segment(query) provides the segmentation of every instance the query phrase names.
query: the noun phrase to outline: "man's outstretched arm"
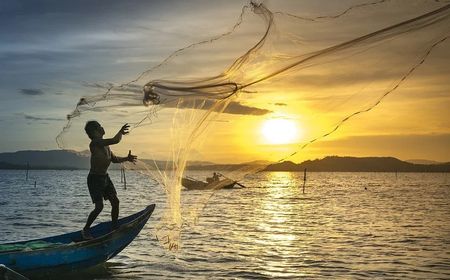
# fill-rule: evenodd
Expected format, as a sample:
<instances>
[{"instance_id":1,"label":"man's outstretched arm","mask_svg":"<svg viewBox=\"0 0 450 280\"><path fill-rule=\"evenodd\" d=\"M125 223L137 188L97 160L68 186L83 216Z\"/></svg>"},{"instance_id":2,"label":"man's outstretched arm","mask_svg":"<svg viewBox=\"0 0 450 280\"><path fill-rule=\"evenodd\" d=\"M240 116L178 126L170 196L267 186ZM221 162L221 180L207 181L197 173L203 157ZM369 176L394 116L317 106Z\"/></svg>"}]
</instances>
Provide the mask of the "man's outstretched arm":
<instances>
[{"instance_id":1,"label":"man's outstretched arm","mask_svg":"<svg viewBox=\"0 0 450 280\"><path fill-rule=\"evenodd\" d=\"M122 135L125 135L129 133L129 126L130 125L126 124L121 127L121 128L113 138L101 139L97 139L93 140L93 143L102 146L107 146L117 144L121 141L122 137Z\"/></svg>"},{"instance_id":2,"label":"man's outstretched arm","mask_svg":"<svg viewBox=\"0 0 450 280\"><path fill-rule=\"evenodd\" d=\"M119 163L128 161L134 163L137 161L137 156L131 154L131 150L129 150L127 157L118 157L111 153L111 161L114 163Z\"/></svg>"}]
</instances>

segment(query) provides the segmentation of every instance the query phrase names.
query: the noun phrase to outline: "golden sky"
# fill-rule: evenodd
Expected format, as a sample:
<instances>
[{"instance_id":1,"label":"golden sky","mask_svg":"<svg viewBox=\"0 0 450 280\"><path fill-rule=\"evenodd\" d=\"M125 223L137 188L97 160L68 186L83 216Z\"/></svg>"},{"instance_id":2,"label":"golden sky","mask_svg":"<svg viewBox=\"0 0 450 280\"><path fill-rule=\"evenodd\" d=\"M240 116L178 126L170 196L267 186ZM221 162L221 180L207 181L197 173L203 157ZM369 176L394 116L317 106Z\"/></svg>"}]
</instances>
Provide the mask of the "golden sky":
<instances>
[{"instance_id":1,"label":"golden sky","mask_svg":"<svg viewBox=\"0 0 450 280\"><path fill-rule=\"evenodd\" d=\"M5 66L0 71L2 104L0 128L9 132L2 136L0 147L1 152L30 149L56 149L54 138L65 123L65 115L73 109L79 98L103 93L107 84L132 80L142 71L157 64L177 49L193 43L214 38L232 28L246 2L229 2L191 1L187 3L152 3L144 1L129 7L123 7L120 1L113 1L107 8L100 6L82 7L75 4L17 5L6 0L3 9L10 11L1 28L10 28L0 38L0 56ZM276 161L297 150L304 144L329 131L346 116L371 105L417 63L435 39L448 31L448 17L444 24L432 25L423 30L365 44L315 60L301 69L295 68L283 74L245 89L232 99L224 113L213 117L203 135L192 147L191 159L230 163L263 160ZM331 135L306 147L289 160L299 161L332 155L367 156L393 156L404 160L417 158L448 162L450 158L449 92L450 58L447 41L435 47L424 63L374 109L349 120ZM243 83L254 80L318 51L415 17L443 6L441 2L429 1L406 2L400 1L379 4L350 10L343 17L315 21L301 20L288 15L276 14L274 27L261 50L243 67L229 78ZM158 79L193 79L215 75L226 69L234 60L256 44L266 30L265 24L259 16L247 11L241 24L232 34L217 41L186 50L157 72L146 75L142 82ZM185 147L189 130L206 111L177 111L178 122L172 121L176 110L171 106L161 106L145 126L137 127L113 150L120 154L131 149L142 158L169 158L173 148ZM135 123L148 113L149 108L142 105L138 89L132 104L105 110L99 108L75 120L66 142L66 149L86 150L88 141L82 129L85 120L94 118L103 123L108 135L113 135L124 122ZM273 12L281 11L304 18L338 14L366 1L269 1L266 6Z\"/></svg>"}]
</instances>

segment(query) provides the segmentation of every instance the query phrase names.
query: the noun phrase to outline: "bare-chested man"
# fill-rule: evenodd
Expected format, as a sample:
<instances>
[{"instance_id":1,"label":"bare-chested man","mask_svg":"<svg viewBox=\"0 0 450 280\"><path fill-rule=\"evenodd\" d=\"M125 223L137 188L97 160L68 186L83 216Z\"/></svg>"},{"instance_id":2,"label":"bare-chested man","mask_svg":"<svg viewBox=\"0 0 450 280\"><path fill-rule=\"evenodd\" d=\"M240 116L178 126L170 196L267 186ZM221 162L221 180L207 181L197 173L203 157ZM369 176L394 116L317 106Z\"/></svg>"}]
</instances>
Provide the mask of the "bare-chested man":
<instances>
[{"instance_id":1,"label":"bare-chested man","mask_svg":"<svg viewBox=\"0 0 450 280\"><path fill-rule=\"evenodd\" d=\"M91 165L89 174L87 178L87 182L89 191L92 201L95 205L95 209L89 214L86 224L81 232L83 239L91 239L93 238L89 230L91 225L103 209L103 199L110 201L112 208L111 212L112 222L112 229L117 228L118 224L119 206L119 202L115 188L108 175L107 170L111 162L118 163L129 161L135 163L137 159L136 155L132 155L130 150L127 157L117 157L110 150L109 145L113 145L118 143L122 140L122 135L129 133L129 125L125 124L113 138L103 139L105 132L102 126L96 121L88 121L85 126L85 130L91 141L89 146L91 154L90 165Z\"/></svg>"}]
</instances>

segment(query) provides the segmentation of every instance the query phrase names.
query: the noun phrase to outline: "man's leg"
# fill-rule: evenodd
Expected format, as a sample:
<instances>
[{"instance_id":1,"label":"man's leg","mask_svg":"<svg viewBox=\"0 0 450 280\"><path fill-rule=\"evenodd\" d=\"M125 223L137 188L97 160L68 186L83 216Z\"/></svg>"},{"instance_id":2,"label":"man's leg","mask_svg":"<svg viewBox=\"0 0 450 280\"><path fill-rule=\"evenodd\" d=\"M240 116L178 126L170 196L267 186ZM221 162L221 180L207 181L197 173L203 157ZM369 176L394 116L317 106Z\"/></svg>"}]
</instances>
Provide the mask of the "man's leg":
<instances>
[{"instance_id":1,"label":"man's leg","mask_svg":"<svg viewBox=\"0 0 450 280\"><path fill-rule=\"evenodd\" d=\"M95 207L93 211L89 214L84 230L89 230L90 227L95 220L101 212L103 209L103 201L100 199L95 202Z\"/></svg>"},{"instance_id":2,"label":"man's leg","mask_svg":"<svg viewBox=\"0 0 450 280\"><path fill-rule=\"evenodd\" d=\"M119 206L120 203L119 200L115 194L112 194L109 198L112 208L111 212L112 224L112 228L115 229L118 227Z\"/></svg>"}]
</instances>

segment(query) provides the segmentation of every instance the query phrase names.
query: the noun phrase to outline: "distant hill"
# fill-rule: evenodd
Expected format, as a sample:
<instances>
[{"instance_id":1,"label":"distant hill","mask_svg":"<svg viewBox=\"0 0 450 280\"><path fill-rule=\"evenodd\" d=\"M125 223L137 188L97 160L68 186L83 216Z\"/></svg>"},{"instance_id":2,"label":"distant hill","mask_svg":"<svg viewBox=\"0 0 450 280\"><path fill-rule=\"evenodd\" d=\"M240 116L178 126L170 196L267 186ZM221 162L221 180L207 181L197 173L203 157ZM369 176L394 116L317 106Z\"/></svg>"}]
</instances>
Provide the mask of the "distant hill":
<instances>
[{"instance_id":1,"label":"distant hill","mask_svg":"<svg viewBox=\"0 0 450 280\"><path fill-rule=\"evenodd\" d=\"M264 171L287 171L296 172L303 171L305 168L309 171L332 172L450 172L450 163L432 164L414 164L391 157L347 157L329 156L322 159L310 160L297 164L290 161L269 165Z\"/></svg>"},{"instance_id":2,"label":"distant hill","mask_svg":"<svg viewBox=\"0 0 450 280\"><path fill-rule=\"evenodd\" d=\"M69 150L54 150L42 151L28 150L26 151L11 152L5 153L0 153L0 169L27 169L27 164L30 169L90 169L90 151L84 151L80 152ZM213 162L196 161L189 163L196 169L206 169L210 166L214 166ZM164 161L155 161L159 168L164 168L171 165ZM155 162L153 160L145 159L141 159L150 166L154 166ZM110 168L113 169L118 169L120 166L112 164Z\"/></svg>"},{"instance_id":3,"label":"distant hill","mask_svg":"<svg viewBox=\"0 0 450 280\"><path fill-rule=\"evenodd\" d=\"M215 163L199 165L197 164L191 163L188 167L189 170L208 170L225 171L230 170L228 171L243 170L261 170L273 162L268 161L258 160L259 161L254 161L242 163L234 164L219 164Z\"/></svg>"},{"instance_id":4,"label":"distant hill","mask_svg":"<svg viewBox=\"0 0 450 280\"><path fill-rule=\"evenodd\" d=\"M427 165L442 164L442 162L432 161L433 160L417 159L410 159L405 161L410 163L417 164L423 164Z\"/></svg>"},{"instance_id":5,"label":"distant hill","mask_svg":"<svg viewBox=\"0 0 450 280\"><path fill-rule=\"evenodd\" d=\"M29 150L27 151L20 151L16 152L0 153L0 169L27 169L27 164L30 169L90 169L90 152L86 151L78 152L70 150L57 150L39 151ZM259 166L263 167L269 164L267 163L259 162L231 165L219 165L212 162L200 161L189 162L188 169L197 170L223 170L240 168L248 166ZM172 166L170 162L146 159L140 159L152 167L156 164L161 169ZM113 165L109 169L118 169L120 165Z\"/></svg>"},{"instance_id":6,"label":"distant hill","mask_svg":"<svg viewBox=\"0 0 450 280\"><path fill-rule=\"evenodd\" d=\"M290 161L286 161L279 163L269 165L270 162L262 161L256 161L238 164L217 164L210 162L191 162L187 169L194 170L238 170L236 169L247 170L282 171L303 171L306 167L308 171L377 172L450 172L450 163L430 164L417 164L404 161L391 157L344 157L330 156L322 159L310 160L297 164ZM90 169L89 155L88 151L79 152L67 150L34 151L30 150L7 153L0 153L0 169L26 169L28 163L30 169ZM155 161L160 168L164 168L171 165L164 161ZM154 161L147 159L141 159L153 167ZM120 165L112 165L110 169L118 169Z\"/></svg>"},{"instance_id":7,"label":"distant hill","mask_svg":"<svg viewBox=\"0 0 450 280\"><path fill-rule=\"evenodd\" d=\"M30 169L89 169L90 165L90 160L88 155L84 152L80 153L68 150L59 150L39 151L30 150L26 151L22 151L7 153L0 153L0 169L26 169L28 163Z\"/></svg>"}]
</instances>

